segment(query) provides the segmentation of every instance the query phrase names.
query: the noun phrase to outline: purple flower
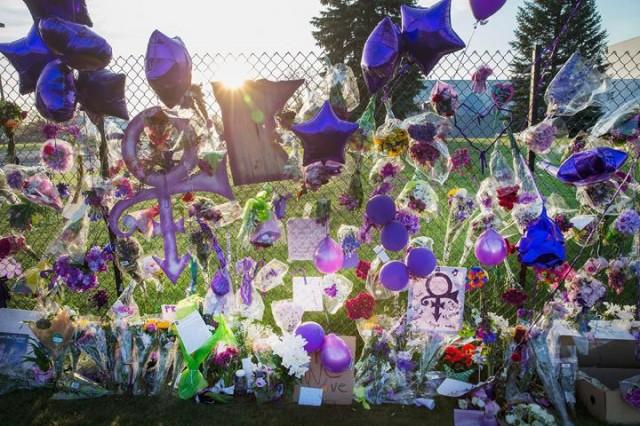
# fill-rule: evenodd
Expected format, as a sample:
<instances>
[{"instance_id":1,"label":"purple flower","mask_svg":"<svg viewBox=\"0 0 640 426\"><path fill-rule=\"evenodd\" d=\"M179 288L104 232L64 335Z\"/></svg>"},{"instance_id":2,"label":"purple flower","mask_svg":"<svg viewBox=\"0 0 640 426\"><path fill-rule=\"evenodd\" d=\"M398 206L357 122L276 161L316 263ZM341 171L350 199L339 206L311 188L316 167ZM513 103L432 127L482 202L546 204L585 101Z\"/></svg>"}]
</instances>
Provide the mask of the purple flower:
<instances>
[{"instance_id":1,"label":"purple flower","mask_svg":"<svg viewBox=\"0 0 640 426\"><path fill-rule=\"evenodd\" d=\"M81 131L79 127L75 125L71 125L66 127L66 132L75 139L77 139L80 137L81 133Z\"/></svg>"},{"instance_id":2,"label":"purple flower","mask_svg":"<svg viewBox=\"0 0 640 426\"><path fill-rule=\"evenodd\" d=\"M399 172L400 171L400 167L390 162L387 162L380 170L380 175L383 179L395 177Z\"/></svg>"},{"instance_id":3,"label":"purple flower","mask_svg":"<svg viewBox=\"0 0 640 426\"><path fill-rule=\"evenodd\" d=\"M287 195L282 195L275 197L272 203L274 215L278 220L282 220L285 217L286 213L287 202L290 197L291 199L291 194L285 194Z\"/></svg>"},{"instance_id":4,"label":"purple flower","mask_svg":"<svg viewBox=\"0 0 640 426\"><path fill-rule=\"evenodd\" d=\"M452 166L452 171L457 172L461 171L463 168L467 168L470 166L471 160L467 149L463 148L456 150L450 158Z\"/></svg>"},{"instance_id":5,"label":"purple flower","mask_svg":"<svg viewBox=\"0 0 640 426\"><path fill-rule=\"evenodd\" d=\"M334 298L337 296L337 287L335 283L331 285L331 286L324 289L324 293L329 297Z\"/></svg>"},{"instance_id":6,"label":"purple flower","mask_svg":"<svg viewBox=\"0 0 640 426\"><path fill-rule=\"evenodd\" d=\"M410 235L416 235L420 230L420 221L419 217L414 215L410 212L406 210L398 210L396 213L395 220L401 223L407 230Z\"/></svg>"},{"instance_id":7,"label":"purple flower","mask_svg":"<svg viewBox=\"0 0 640 426\"><path fill-rule=\"evenodd\" d=\"M615 222L615 227L617 231L623 234L630 235L640 232L640 216L635 209L626 209L620 213Z\"/></svg>"},{"instance_id":8,"label":"purple flower","mask_svg":"<svg viewBox=\"0 0 640 426\"><path fill-rule=\"evenodd\" d=\"M104 272L107 268L106 264L106 260L102 250L99 246L94 246L86 253L85 257L85 261L89 269L93 272Z\"/></svg>"},{"instance_id":9,"label":"purple flower","mask_svg":"<svg viewBox=\"0 0 640 426\"><path fill-rule=\"evenodd\" d=\"M43 126L42 131L46 139L54 139L57 137L58 133L61 129L60 126L54 123L48 123Z\"/></svg>"},{"instance_id":10,"label":"purple flower","mask_svg":"<svg viewBox=\"0 0 640 426\"><path fill-rule=\"evenodd\" d=\"M103 289L100 289L95 292L91 298L93 306L97 309L101 309L105 307L108 303L109 296L108 295L107 291Z\"/></svg>"},{"instance_id":11,"label":"purple flower","mask_svg":"<svg viewBox=\"0 0 640 426\"><path fill-rule=\"evenodd\" d=\"M339 200L339 204L346 208L349 211L353 211L359 208L359 201L349 193L343 193L342 195L341 193Z\"/></svg>"},{"instance_id":12,"label":"purple flower","mask_svg":"<svg viewBox=\"0 0 640 426\"><path fill-rule=\"evenodd\" d=\"M436 133L436 126L432 123L427 123L423 125L415 124L410 125L407 130L411 138L419 142L430 142L434 140Z\"/></svg>"},{"instance_id":13,"label":"purple flower","mask_svg":"<svg viewBox=\"0 0 640 426\"><path fill-rule=\"evenodd\" d=\"M56 187L61 198L65 199L70 195L69 191L69 187L67 184L63 183L58 183L56 186Z\"/></svg>"},{"instance_id":14,"label":"purple flower","mask_svg":"<svg viewBox=\"0 0 640 426\"><path fill-rule=\"evenodd\" d=\"M416 365L410 358L407 358L403 356L402 356L397 359L397 360L396 364L397 368L405 372L408 372L413 371Z\"/></svg>"},{"instance_id":15,"label":"purple flower","mask_svg":"<svg viewBox=\"0 0 640 426\"><path fill-rule=\"evenodd\" d=\"M623 397L626 402L636 408L640 408L640 388L637 388L637 387L632 390L624 394Z\"/></svg>"},{"instance_id":16,"label":"purple flower","mask_svg":"<svg viewBox=\"0 0 640 426\"><path fill-rule=\"evenodd\" d=\"M22 188L24 180L24 178L21 172L17 170L12 172L7 175L7 183L10 187L14 189L18 189Z\"/></svg>"}]
</instances>

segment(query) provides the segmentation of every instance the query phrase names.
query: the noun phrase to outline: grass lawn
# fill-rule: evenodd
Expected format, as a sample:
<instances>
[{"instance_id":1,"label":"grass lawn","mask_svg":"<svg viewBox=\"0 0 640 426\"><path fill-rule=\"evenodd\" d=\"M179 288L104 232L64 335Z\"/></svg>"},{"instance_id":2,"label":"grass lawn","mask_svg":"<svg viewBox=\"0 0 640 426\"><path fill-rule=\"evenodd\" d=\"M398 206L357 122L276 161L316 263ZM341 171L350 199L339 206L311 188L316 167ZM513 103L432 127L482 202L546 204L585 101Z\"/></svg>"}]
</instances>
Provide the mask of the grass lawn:
<instances>
[{"instance_id":1,"label":"grass lawn","mask_svg":"<svg viewBox=\"0 0 640 426\"><path fill-rule=\"evenodd\" d=\"M358 405L340 406L304 407L288 402L259 405L249 399L237 399L227 405L210 405L198 404L192 401L183 401L173 396L144 397L116 396L93 400L61 401L50 401L48 391L18 392L0 397L0 425L136 425L159 424L163 425L184 424L246 425L253 424L264 426L275 425L324 425L339 426L362 425L427 425L448 426L453 424L454 399L438 399L434 411L412 406L386 405L376 406L367 411ZM575 424L582 426L593 426L602 424L590 418L580 409Z\"/></svg>"}]
</instances>

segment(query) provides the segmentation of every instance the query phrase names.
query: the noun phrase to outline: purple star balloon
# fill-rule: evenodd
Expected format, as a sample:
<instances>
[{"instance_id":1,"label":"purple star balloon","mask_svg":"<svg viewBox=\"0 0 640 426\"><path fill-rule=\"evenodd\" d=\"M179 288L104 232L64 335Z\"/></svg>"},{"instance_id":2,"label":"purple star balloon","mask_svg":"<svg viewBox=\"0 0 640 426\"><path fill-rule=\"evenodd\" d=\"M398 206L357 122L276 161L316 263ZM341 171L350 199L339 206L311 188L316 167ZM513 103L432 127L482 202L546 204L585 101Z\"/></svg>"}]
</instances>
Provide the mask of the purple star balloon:
<instances>
[{"instance_id":1,"label":"purple star balloon","mask_svg":"<svg viewBox=\"0 0 640 426\"><path fill-rule=\"evenodd\" d=\"M41 37L44 42L54 54L59 55L62 62L79 71L92 71L104 68L108 65L112 57L112 49L108 42L86 26L61 19L57 17L41 19L38 26Z\"/></svg>"},{"instance_id":2,"label":"purple star balloon","mask_svg":"<svg viewBox=\"0 0 640 426\"><path fill-rule=\"evenodd\" d=\"M402 39L398 28L389 17L385 17L375 27L367 39L364 46L361 62L361 66L365 82L370 93L374 94L384 87L393 77L401 57L400 52Z\"/></svg>"},{"instance_id":3,"label":"purple star balloon","mask_svg":"<svg viewBox=\"0 0 640 426\"><path fill-rule=\"evenodd\" d=\"M429 8L415 7L401 5L402 33L405 43L405 47L411 56L418 64L426 76L431 71L443 56L464 48L465 44L453 30L451 26L450 10L451 6L451 0L442 0Z\"/></svg>"},{"instance_id":4,"label":"purple star balloon","mask_svg":"<svg viewBox=\"0 0 640 426\"><path fill-rule=\"evenodd\" d=\"M558 179L562 182L578 186L586 185L604 181L621 168L628 158L628 154L626 152L607 147L600 147L593 149L584 151L573 154L562 163L559 168L557 174Z\"/></svg>"},{"instance_id":5,"label":"purple star balloon","mask_svg":"<svg viewBox=\"0 0 640 426\"><path fill-rule=\"evenodd\" d=\"M147 79L150 85L164 104L170 108L178 105L191 84L192 70L192 62L191 57L180 37L171 38L157 30L152 33L149 41L145 61L145 71Z\"/></svg>"},{"instance_id":6,"label":"purple star balloon","mask_svg":"<svg viewBox=\"0 0 640 426\"><path fill-rule=\"evenodd\" d=\"M111 116L127 120L129 119L125 97L125 82L126 78L125 74L114 73L106 69L96 71L80 72L76 82L76 86L78 99L83 109L93 114L104 116Z\"/></svg>"},{"instance_id":7,"label":"purple star balloon","mask_svg":"<svg viewBox=\"0 0 640 426\"><path fill-rule=\"evenodd\" d=\"M76 107L77 97L74 78L72 70L59 60L54 60L47 65L43 70L38 80L36 87L36 107L39 112L44 118L57 122L62 122L70 120L73 116Z\"/></svg>"},{"instance_id":8,"label":"purple star balloon","mask_svg":"<svg viewBox=\"0 0 640 426\"><path fill-rule=\"evenodd\" d=\"M303 167L318 161L324 162L329 161L333 161L344 164L345 160L345 147L351 134L358 128L357 124L339 119L334 112L329 101L325 101L321 109L314 118L309 121L295 125L291 127L292 131L301 139L304 148L303 163Z\"/></svg>"},{"instance_id":9,"label":"purple star balloon","mask_svg":"<svg viewBox=\"0 0 640 426\"><path fill-rule=\"evenodd\" d=\"M30 30L27 36L10 43L0 43L0 51L9 61L19 74L19 93L23 95L34 92L38 78L44 67L50 62L55 59L55 55L47 47L44 43L39 34L35 24Z\"/></svg>"},{"instance_id":10,"label":"purple star balloon","mask_svg":"<svg viewBox=\"0 0 640 426\"><path fill-rule=\"evenodd\" d=\"M36 22L43 18L54 16L91 27L92 22L89 16L85 0L24 0L33 18L34 22Z\"/></svg>"}]
</instances>

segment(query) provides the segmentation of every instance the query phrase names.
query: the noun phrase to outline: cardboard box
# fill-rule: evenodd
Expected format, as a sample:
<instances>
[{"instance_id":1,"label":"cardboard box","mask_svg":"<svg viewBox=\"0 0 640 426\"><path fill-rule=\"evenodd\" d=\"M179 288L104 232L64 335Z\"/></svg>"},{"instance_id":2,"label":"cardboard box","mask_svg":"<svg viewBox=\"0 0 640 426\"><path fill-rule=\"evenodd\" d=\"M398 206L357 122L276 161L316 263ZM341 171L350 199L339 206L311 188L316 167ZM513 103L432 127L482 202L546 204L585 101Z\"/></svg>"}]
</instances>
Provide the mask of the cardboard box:
<instances>
[{"instance_id":1,"label":"cardboard box","mask_svg":"<svg viewBox=\"0 0 640 426\"><path fill-rule=\"evenodd\" d=\"M342 373L336 374L327 372L321 365L319 352L312 354L310 368L301 381L301 386L315 388L323 388L323 394L322 400L323 404L348 405L352 405L354 382L355 380L353 363L350 369ZM356 348L356 338L352 336L340 336L350 348L355 362ZM296 386L294 392L294 401L298 402L299 392L299 386Z\"/></svg>"},{"instance_id":2,"label":"cardboard box","mask_svg":"<svg viewBox=\"0 0 640 426\"><path fill-rule=\"evenodd\" d=\"M606 423L631 424L640 424L640 410L629 405L623 400L618 388L619 381L640 374L640 368L618 368L586 367L581 369L576 385L578 399L592 416Z\"/></svg>"}]
</instances>

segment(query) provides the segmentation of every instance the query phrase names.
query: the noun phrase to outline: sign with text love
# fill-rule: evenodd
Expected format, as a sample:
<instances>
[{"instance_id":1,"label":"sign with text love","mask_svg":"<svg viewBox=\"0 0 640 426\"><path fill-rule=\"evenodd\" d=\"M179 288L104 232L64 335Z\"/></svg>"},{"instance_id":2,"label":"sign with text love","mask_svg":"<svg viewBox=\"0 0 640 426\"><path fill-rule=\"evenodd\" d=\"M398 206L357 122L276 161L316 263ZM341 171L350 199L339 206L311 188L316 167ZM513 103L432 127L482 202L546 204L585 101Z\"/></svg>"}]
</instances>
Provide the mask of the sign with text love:
<instances>
[{"instance_id":1,"label":"sign with text love","mask_svg":"<svg viewBox=\"0 0 640 426\"><path fill-rule=\"evenodd\" d=\"M304 387L319 388L323 389L322 400L323 404L346 405L351 405L353 399L354 377L354 371L353 366L346 371L338 374L328 372L322 366L320 359L320 353L317 352L311 355L311 363L310 368L303 378L300 385ZM354 354L356 353L356 338L352 336L341 336ZM300 386L296 386L294 393L294 400L298 402Z\"/></svg>"},{"instance_id":2,"label":"sign with text love","mask_svg":"<svg viewBox=\"0 0 640 426\"><path fill-rule=\"evenodd\" d=\"M410 322L416 330L425 332L456 333L461 329L464 309L464 296L466 281L466 268L462 268L441 266L436 268L432 274L425 278L412 279L409 288L409 312Z\"/></svg>"}]
</instances>

